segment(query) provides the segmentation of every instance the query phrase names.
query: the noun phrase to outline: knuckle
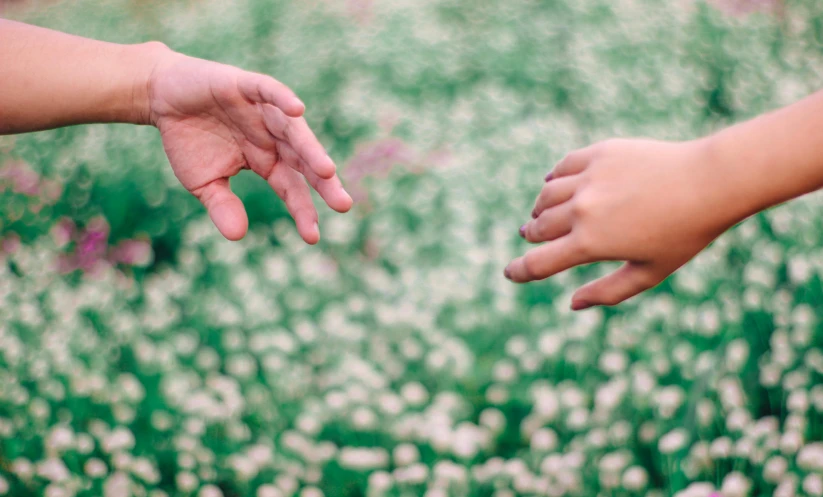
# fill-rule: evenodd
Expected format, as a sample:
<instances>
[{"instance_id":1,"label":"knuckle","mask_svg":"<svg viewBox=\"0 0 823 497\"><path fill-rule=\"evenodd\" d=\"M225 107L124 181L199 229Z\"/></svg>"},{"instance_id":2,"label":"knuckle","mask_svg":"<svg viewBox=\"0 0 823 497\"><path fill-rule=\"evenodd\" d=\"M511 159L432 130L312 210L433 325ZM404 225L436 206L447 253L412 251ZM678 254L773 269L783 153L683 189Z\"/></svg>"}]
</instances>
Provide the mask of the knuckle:
<instances>
[{"instance_id":1,"label":"knuckle","mask_svg":"<svg viewBox=\"0 0 823 497\"><path fill-rule=\"evenodd\" d=\"M580 230L575 232L574 241L575 249L582 258L587 261L592 261L597 259L597 244L590 233L586 230Z\"/></svg>"},{"instance_id":2,"label":"knuckle","mask_svg":"<svg viewBox=\"0 0 823 497\"><path fill-rule=\"evenodd\" d=\"M597 201L591 193L583 192L573 196L571 207L572 215L578 219L582 219L590 217L597 209Z\"/></svg>"}]
</instances>

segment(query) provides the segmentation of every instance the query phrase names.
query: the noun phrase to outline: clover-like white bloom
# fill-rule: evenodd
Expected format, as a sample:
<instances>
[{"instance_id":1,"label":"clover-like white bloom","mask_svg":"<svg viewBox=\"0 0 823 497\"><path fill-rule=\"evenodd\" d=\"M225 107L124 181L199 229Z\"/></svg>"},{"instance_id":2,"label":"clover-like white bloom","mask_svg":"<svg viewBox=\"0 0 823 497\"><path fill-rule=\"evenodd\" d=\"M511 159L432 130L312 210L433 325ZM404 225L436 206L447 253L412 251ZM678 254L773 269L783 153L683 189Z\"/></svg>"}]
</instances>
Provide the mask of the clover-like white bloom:
<instances>
[{"instance_id":1,"label":"clover-like white bloom","mask_svg":"<svg viewBox=\"0 0 823 497\"><path fill-rule=\"evenodd\" d=\"M115 472L106 479L103 485L103 493L104 497L118 497L126 495L131 495L131 490L132 482L124 472Z\"/></svg>"},{"instance_id":2,"label":"clover-like white bloom","mask_svg":"<svg viewBox=\"0 0 823 497\"><path fill-rule=\"evenodd\" d=\"M823 496L823 475L817 474L809 474L802 480L802 488L805 493L813 497L819 497Z\"/></svg>"},{"instance_id":3,"label":"clover-like white bloom","mask_svg":"<svg viewBox=\"0 0 823 497\"><path fill-rule=\"evenodd\" d=\"M658 444L658 448L661 453L666 455L671 454L685 448L685 447L689 440L689 435L687 431L681 428L677 428L667 433L661 437Z\"/></svg>"},{"instance_id":4,"label":"clover-like white bloom","mask_svg":"<svg viewBox=\"0 0 823 497\"><path fill-rule=\"evenodd\" d=\"M175 476L175 482L177 489L183 492L190 493L197 489L200 484L199 480L195 474L191 472L187 471L178 472Z\"/></svg>"},{"instance_id":5,"label":"clover-like white bloom","mask_svg":"<svg viewBox=\"0 0 823 497\"><path fill-rule=\"evenodd\" d=\"M201 487L197 494L197 497L223 497L223 492L215 485L208 484Z\"/></svg>"},{"instance_id":6,"label":"clover-like white bloom","mask_svg":"<svg viewBox=\"0 0 823 497\"><path fill-rule=\"evenodd\" d=\"M406 466L418 462L420 458L420 454L417 446L409 443L404 443L395 447L392 452L393 459L396 465L401 466Z\"/></svg>"},{"instance_id":7,"label":"clover-like white bloom","mask_svg":"<svg viewBox=\"0 0 823 497\"><path fill-rule=\"evenodd\" d=\"M122 427L117 427L101 439L101 448L107 453L111 454L115 452L131 450L134 446L135 440L133 433L128 428Z\"/></svg>"},{"instance_id":8,"label":"clover-like white bloom","mask_svg":"<svg viewBox=\"0 0 823 497\"><path fill-rule=\"evenodd\" d=\"M765 481L777 485L782 479L785 476L788 469L788 463L787 459L779 455L775 455L767 459L763 468L763 477Z\"/></svg>"},{"instance_id":9,"label":"clover-like white bloom","mask_svg":"<svg viewBox=\"0 0 823 497\"><path fill-rule=\"evenodd\" d=\"M429 396L428 392L423 385L418 382L411 382L401 386L400 394L410 406L419 406L428 401Z\"/></svg>"},{"instance_id":10,"label":"clover-like white bloom","mask_svg":"<svg viewBox=\"0 0 823 497\"><path fill-rule=\"evenodd\" d=\"M781 436L779 444L780 450L786 456L794 455L800 448L803 444L804 440L802 435L795 431L787 431Z\"/></svg>"},{"instance_id":11,"label":"clover-like white bloom","mask_svg":"<svg viewBox=\"0 0 823 497\"><path fill-rule=\"evenodd\" d=\"M723 480L721 487L721 491L722 495L730 497L745 497L749 495L752 485L750 480L740 472L735 471L726 475Z\"/></svg>"},{"instance_id":12,"label":"clover-like white bloom","mask_svg":"<svg viewBox=\"0 0 823 497\"><path fill-rule=\"evenodd\" d=\"M804 445L798 452L796 461L798 466L806 471L823 473L823 443L819 442L815 442Z\"/></svg>"},{"instance_id":13,"label":"clover-like white bloom","mask_svg":"<svg viewBox=\"0 0 823 497\"><path fill-rule=\"evenodd\" d=\"M54 453L64 452L72 447L74 443L74 432L69 427L62 425L57 425L50 432L46 440L46 445L47 451Z\"/></svg>"},{"instance_id":14,"label":"clover-like white bloom","mask_svg":"<svg viewBox=\"0 0 823 497\"><path fill-rule=\"evenodd\" d=\"M349 447L343 447L338 454L338 460L341 466L352 469L363 470L367 470L383 468L387 466L389 462L389 454L385 449L381 448Z\"/></svg>"},{"instance_id":15,"label":"clover-like white bloom","mask_svg":"<svg viewBox=\"0 0 823 497\"><path fill-rule=\"evenodd\" d=\"M71 477L69 471L61 459L51 457L42 461L37 464L36 475L52 482L62 482L67 480Z\"/></svg>"},{"instance_id":16,"label":"clover-like white bloom","mask_svg":"<svg viewBox=\"0 0 823 497\"><path fill-rule=\"evenodd\" d=\"M259 486L256 492L256 497L283 497L283 492L279 488L274 485L270 484L265 484L260 486Z\"/></svg>"},{"instance_id":17,"label":"clover-like white bloom","mask_svg":"<svg viewBox=\"0 0 823 497\"><path fill-rule=\"evenodd\" d=\"M630 491L639 492L646 488L649 479L647 471L642 466L632 466L627 468L622 477L622 483L623 487Z\"/></svg>"}]
</instances>

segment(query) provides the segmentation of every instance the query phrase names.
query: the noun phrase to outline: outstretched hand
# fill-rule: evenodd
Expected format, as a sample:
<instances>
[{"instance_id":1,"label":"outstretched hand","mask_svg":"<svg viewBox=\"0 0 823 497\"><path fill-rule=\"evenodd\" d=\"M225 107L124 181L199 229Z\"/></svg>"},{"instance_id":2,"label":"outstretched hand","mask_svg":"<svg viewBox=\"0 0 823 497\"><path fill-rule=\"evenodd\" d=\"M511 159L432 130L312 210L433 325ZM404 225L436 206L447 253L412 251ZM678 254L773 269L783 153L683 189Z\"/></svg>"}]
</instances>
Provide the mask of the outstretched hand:
<instances>
[{"instance_id":1,"label":"outstretched hand","mask_svg":"<svg viewBox=\"0 0 823 497\"><path fill-rule=\"evenodd\" d=\"M505 271L505 276L516 282L541 280L578 265L602 261L624 261L622 268L577 290L572 298L572 308L578 310L597 305L614 305L658 284L741 218L721 190L711 185L720 182L710 166L706 149L702 141L675 143L647 140L610 140L570 153L550 173L536 201L531 220L521 228L520 234L531 243L549 242L510 262Z\"/></svg>"},{"instance_id":2,"label":"outstretched hand","mask_svg":"<svg viewBox=\"0 0 823 497\"><path fill-rule=\"evenodd\" d=\"M308 243L313 244L319 241L318 215L313 203L307 181L331 208L339 212L347 212L353 204L336 174L336 167L303 118L304 105L288 87L271 77L244 71L235 67L171 53L155 65L148 84L149 121L160 130L165 151L176 176L185 188L202 202L219 232L229 240L240 240L248 230L248 218L242 202L230 189L229 179L244 169L250 169L266 180L285 203L296 223L299 234Z\"/></svg>"}]
</instances>

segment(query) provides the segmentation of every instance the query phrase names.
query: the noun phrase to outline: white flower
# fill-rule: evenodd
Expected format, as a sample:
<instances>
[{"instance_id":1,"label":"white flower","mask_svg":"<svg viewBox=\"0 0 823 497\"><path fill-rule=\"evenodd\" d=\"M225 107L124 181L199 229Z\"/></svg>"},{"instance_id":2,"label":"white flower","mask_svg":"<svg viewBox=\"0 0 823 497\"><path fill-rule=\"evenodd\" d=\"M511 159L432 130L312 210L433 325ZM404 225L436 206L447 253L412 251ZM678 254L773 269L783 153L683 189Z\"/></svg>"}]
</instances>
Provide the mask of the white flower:
<instances>
[{"instance_id":1,"label":"white flower","mask_svg":"<svg viewBox=\"0 0 823 497\"><path fill-rule=\"evenodd\" d=\"M307 486L302 489L300 493L300 497L324 497L323 492L319 488L312 486Z\"/></svg>"},{"instance_id":2,"label":"white flower","mask_svg":"<svg viewBox=\"0 0 823 497\"><path fill-rule=\"evenodd\" d=\"M736 372L741 371L743 367L748 360L750 351L748 343L744 340L739 338L734 340L727 345L726 350L726 366L729 371Z\"/></svg>"},{"instance_id":3,"label":"white flower","mask_svg":"<svg viewBox=\"0 0 823 497\"><path fill-rule=\"evenodd\" d=\"M683 429L674 429L661 437L658 446L660 452L667 455L679 451L685 447L689 440L689 434Z\"/></svg>"},{"instance_id":4,"label":"white flower","mask_svg":"<svg viewBox=\"0 0 823 497\"><path fill-rule=\"evenodd\" d=\"M207 484L202 487L198 493L198 497L224 497L222 492L216 485Z\"/></svg>"},{"instance_id":5,"label":"white flower","mask_svg":"<svg viewBox=\"0 0 823 497\"><path fill-rule=\"evenodd\" d=\"M806 412L809 408L809 401L808 392L804 390L795 390L790 393L787 401L786 405L789 410L802 413Z\"/></svg>"},{"instance_id":6,"label":"white flower","mask_svg":"<svg viewBox=\"0 0 823 497\"><path fill-rule=\"evenodd\" d=\"M682 388L675 385L664 387L660 392L657 397L658 406L662 417L666 419L673 417L685 400L685 394Z\"/></svg>"},{"instance_id":7,"label":"white flower","mask_svg":"<svg viewBox=\"0 0 823 497\"><path fill-rule=\"evenodd\" d=\"M424 483L428 475L428 467L420 463L416 463L409 466L395 469L393 475L395 480L399 483L406 483L414 485Z\"/></svg>"},{"instance_id":8,"label":"white flower","mask_svg":"<svg viewBox=\"0 0 823 497\"><path fill-rule=\"evenodd\" d=\"M131 464L131 470L134 475L146 482L154 485L160 481L160 474L158 470L152 462L144 457L136 457Z\"/></svg>"},{"instance_id":9,"label":"white flower","mask_svg":"<svg viewBox=\"0 0 823 497\"><path fill-rule=\"evenodd\" d=\"M802 486L803 491L809 495L815 497L819 497L823 496L823 476L819 474L809 474L803 479Z\"/></svg>"},{"instance_id":10,"label":"white flower","mask_svg":"<svg viewBox=\"0 0 823 497\"><path fill-rule=\"evenodd\" d=\"M108 474L108 469L105 463L101 460L97 458L89 458L84 465L84 470L87 476L94 479L101 478Z\"/></svg>"},{"instance_id":11,"label":"white flower","mask_svg":"<svg viewBox=\"0 0 823 497\"><path fill-rule=\"evenodd\" d=\"M558 438L556 432L549 428L540 428L532 436L530 442L531 448L533 451L546 452L552 451L556 449L558 445Z\"/></svg>"},{"instance_id":12,"label":"white flower","mask_svg":"<svg viewBox=\"0 0 823 497\"><path fill-rule=\"evenodd\" d=\"M275 486L270 484L264 484L257 488L256 497L283 497L283 493Z\"/></svg>"},{"instance_id":13,"label":"white flower","mask_svg":"<svg viewBox=\"0 0 823 497\"><path fill-rule=\"evenodd\" d=\"M49 451L58 453L67 450L73 445L74 439L74 434L72 430L63 425L58 425L53 428L46 441L46 445Z\"/></svg>"},{"instance_id":14,"label":"white flower","mask_svg":"<svg viewBox=\"0 0 823 497\"><path fill-rule=\"evenodd\" d=\"M771 456L766 462L763 469L763 477L765 481L774 484L778 484L788 470L788 462L783 456Z\"/></svg>"},{"instance_id":15,"label":"white flower","mask_svg":"<svg viewBox=\"0 0 823 497\"><path fill-rule=\"evenodd\" d=\"M505 416L499 409L493 408L486 408L480 413L479 420L480 425L488 428L492 433L499 433L505 428L506 422Z\"/></svg>"},{"instance_id":16,"label":"white flower","mask_svg":"<svg viewBox=\"0 0 823 497\"><path fill-rule=\"evenodd\" d=\"M419 406L428 401L428 393L423 385L417 382L410 382L402 386L400 393L401 395L409 405L415 406Z\"/></svg>"},{"instance_id":17,"label":"white flower","mask_svg":"<svg viewBox=\"0 0 823 497\"><path fill-rule=\"evenodd\" d=\"M601 354L599 364L600 370L609 375L615 375L626 370L629 360L624 350L608 350Z\"/></svg>"},{"instance_id":18,"label":"white flower","mask_svg":"<svg viewBox=\"0 0 823 497\"><path fill-rule=\"evenodd\" d=\"M395 447L393 451L393 458L396 465L401 466L409 465L419 461L420 455L418 448L414 444L404 443Z\"/></svg>"},{"instance_id":19,"label":"white flower","mask_svg":"<svg viewBox=\"0 0 823 497\"><path fill-rule=\"evenodd\" d=\"M186 493L190 493L194 491L199 485L199 481L196 475L188 471L177 472L175 479L176 486L179 491Z\"/></svg>"},{"instance_id":20,"label":"white flower","mask_svg":"<svg viewBox=\"0 0 823 497\"><path fill-rule=\"evenodd\" d=\"M0 495L6 495L9 491L10 490L10 486L7 480L1 474L0 476Z\"/></svg>"},{"instance_id":21,"label":"white flower","mask_svg":"<svg viewBox=\"0 0 823 497\"><path fill-rule=\"evenodd\" d=\"M131 481L125 473L121 472L116 472L107 478L103 485L103 491L104 497L122 497L131 495L130 489L131 485Z\"/></svg>"},{"instance_id":22,"label":"white flower","mask_svg":"<svg viewBox=\"0 0 823 497\"><path fill-rule=\"evenodd\" d=\"M497 382L504 383L510 383L516 380L517 376L517 369L514 363L509 360L500 360L493 366L492 376Z\"/></svg>"},{"instance_id":23,"label":"white flower","mask_svg":"<svg viewBox=\"0 0 823 497\"><path fill-rule=\"evenodd\" d=\"M806 445L801 448L797 455L797 465L801 468L809 472L818 472L823 473L823 443L819 442L814 442Z\"/></svg>"},{"instance_id":24,"label":"white flower","mask_svg":"<svg viewBox=\"0 0 823 497\"><path fill-rule=\"evenodd\" d=\"M712 458L717 459L722 459L727 458L730 456L733 449L733 443L730 438L725 436L721 436L712 442L710 448L710 453Z\"/></svg>"},{"instance_id":25,"label":"white flower","mask_svg":"<svg viewBox=\"0 0 823 497\"><path fill-rule=\"evenodd\" d=\"M65 465L62 460L52 457L38 463L37 466L37 475L52 482L61 482L67 480L70 475L68 469Z\"/></svg>"},{"instance_id":26,"label":"white flower","mask_svg":"<svg viewBox=\"0 0 823 497\"><path fill-rule=\"evenodd\" d=\"M794 431L786 432L781 436L779 446L782 453L788 456L796 453L803 443L803 439L802 435Z\"/></svg>"},{"instance_id":27,"label":"white flower","mask_svg":"<svg viewBox=\"0 0 823 497\"><path fill-rule=\"evenodd\" d=\"M388 465L389 461L389 455L385 449L381 448L349 447L343 447L338 454L338 460L341 466L346 468L364 470L382 468Z\"/></svg>"},{"instance_id":28,"label":"white flower","mask_svg":"<svg viewBox=\"0 0 823 497\"><path fill-rule=\"evenodd\" d=\"M645 469L639 466L630 466L624 473L622 479L622 483L625 488L631 491L639 491L644 489L648 483L648 474Z\"/></svg>"},{"instance_id":29,"label":"white flower","mask_svg":"<svg viewBox=\"0 0 823 497\"><path fill-rule=\"evenodd\" d=\"M134 447L135 439L131 431L124 427L117 427L110 433L105 436L101 443L102 449L109 454L120 451L130 450Z\"/></svg>"},{"instance_id":30,"label":"white flower","mask_svg":"<svg viewBox=\"0 0 823 497\"><path fill-rule=\"evenodd\" d=\"M607 454L602 457L599 462L598 467L601 473L620 473L630 462L630 455L625 451L616 451Z\"/></svg>"},{"instance_id":31,"label":"white flower","mask_svg":"<svg viewBox=\"0 0 823 497\"><path fill-rule=\"evenodd\" d=\"M368 483L368 490L370 494L373 492L382 493L389 489L393 484L393 478L387 471L376 471L369 476Z\"/></svg>"},{"instance_id":32,"label":"white flower","mask_svg":"<svg viewBox=\"0 0 823 497\"><path fill-rule=\"evenodd\" d=\"M748 496L751 489L751 481L740 472L730 472L724 479L720 490L724 497L744 497Z\"/></svg>"}]
</instances>

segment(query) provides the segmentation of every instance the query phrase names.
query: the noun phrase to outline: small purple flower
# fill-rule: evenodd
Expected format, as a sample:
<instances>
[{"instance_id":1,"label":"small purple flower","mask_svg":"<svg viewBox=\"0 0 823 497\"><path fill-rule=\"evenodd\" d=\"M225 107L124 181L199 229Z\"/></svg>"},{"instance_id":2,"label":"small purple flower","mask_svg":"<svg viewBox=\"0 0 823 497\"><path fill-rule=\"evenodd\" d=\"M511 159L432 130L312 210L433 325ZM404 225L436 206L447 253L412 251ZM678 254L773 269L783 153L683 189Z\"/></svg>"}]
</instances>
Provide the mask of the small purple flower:
<instances>
[{"instance_id":1,"label":"small purple flower","mask_svg":"<svg viewBox=\"0 0 823 497\"><path fill-rule=\"evenodd\" d=\"M101 218L95 218L89 222L85 229L81 234L74 255L75 266L86 271L91 270L101 259L105 258L108 245L109 227L107 222Z\"/></svg>"}]
</instances>

